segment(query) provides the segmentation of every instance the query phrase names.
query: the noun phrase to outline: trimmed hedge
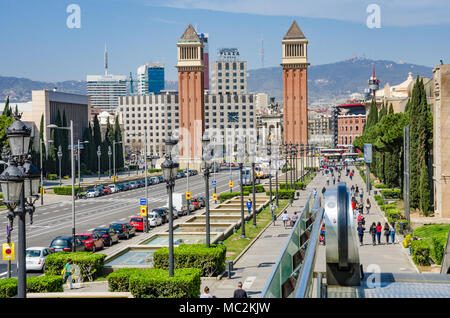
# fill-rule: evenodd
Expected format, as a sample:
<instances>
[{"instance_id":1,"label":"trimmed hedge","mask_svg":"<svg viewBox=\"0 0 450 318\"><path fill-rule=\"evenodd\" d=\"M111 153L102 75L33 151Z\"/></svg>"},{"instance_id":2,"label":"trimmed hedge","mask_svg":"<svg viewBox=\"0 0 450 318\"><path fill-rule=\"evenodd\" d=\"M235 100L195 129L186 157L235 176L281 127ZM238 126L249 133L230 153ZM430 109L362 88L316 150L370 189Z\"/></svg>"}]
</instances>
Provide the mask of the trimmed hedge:
<instances>
[{"instance_id":1,"label":"trimmed hedge","mask_svg":"<svg viewBox=\"0 0 450 318\"><path fill-rule=\"evenodd\" d=\"M59 252L48 255L46 259L46 268L45 275L61 275L61 272L67 262L68 258L72 259L73 263L80 267L82 281L87 281L85 280L93 281L97 275L101 273L103 269L104 261L107 255L90 252Z\"/></svg>"},{"instance_id":2,"label":"trimmed hedge","mask_svg":"<svg viewBox=\"0 0 450 318\"><path fill-rule=\"evenodd\" d=\"M415 264L423 266L429 266L431 265L430 256L430 247L428 243L426 241L422 240L416 240L411 242L411 250L412 258Z\"/></svg>"},{"instance_id":3,"label":"trimmed hedge","mask_svg":"<svg viewBox=\"0 0 450 318\"><path fill-rule=\"evenodd\" d=\"M0 279L0 298L9 298L15 296L17 293L18 284L16 278L11 278L7 279Z\"/></svg>"},{"instance_id":4,"label":"trimmed hedge","mask_svg":"<svg viewBox=\"0 0 450 318\"><path fill-rule=\"evenodd\" d=\"M385 210L385 215L389 222L390 223L394 222L399 219L400 219L401 215L402 215L400 209L396 208L393 208Z\"/></svg>"},{"instance_id":5,"label":"trimmed hedge","mask_svg":"<svg viewBox=\"0 0 450 318\"><path fill-rule=\"evenodd\" d=\"M383 198L388 199L401 199L401 193L400 189L384 189L386 190L381 190L381 195L382 193Z\"/></svg>"},{"instance_id":6,"label":"trimmed hedge","mask_svg":"<svg viewBox=\"0 0 450 318\"><path fill-rule=\"evenodd\" d=\"M53 190L55 194L62 195L71 195L72 193L72 187L70 186L62 186L60 187L53 187ZM77 186L75 186L75 193L76 195L79 191L79 187Z\"/></svg>"},{"instance_id":7,"label":"trimmed hedge","mask_svg":"<svg viewBox=\"0 0 450 318\"><path fill-rule=\"evenodd\" d=\"M218 245L212 244L209 249L203 244L182 244L174 249L174 258L175 268L196 268L201 270L201 275L205 277L217 276L225 270L225 265L226 245ZM168 269L169 261L169 253L168 246L157 250L153 255L153 268Z\"/></svg>"},{"instance_id":8,"label":"trimmed hedge","mask_svg":"<svg viewBox=\"0 0 450 318\"><path fill-rule=\"evenodd\" d=\"M255 183L255 192L257 193L261 193L265 192L263 185L258 184L257 186ZM246 192L253 193L253 187L251 186L243 186L243 191Z\"/></svg>"},{"instance_id":9,"label":"trimmed hedge","mask_svg":"<svg viewBox=\"0 0 450 318\"><path fill-rule=\"evenodd\" d=\"M158 172L162 172L162 169L148 169L148 172L151 173Z\"/></svg>"},{"instance_id":10,"label":"trimmed hedge","mask_svg":"<svg viewBox=\"0 0 450 318\"><path fill-rule=\"evenodd\" d=\"M374 186L376 187L374 188L383 189L389 189L389 186L384 184L378 184Z\"/></svg>"},{"instance_id":11,"label":"trimmed hedge","mask_svg":"<svg viewBox=\"0 0 450 318\"><path fill-rule=\"evenodd\" d=\"M26 280L26 293L40 293L59 292L63 292L63 280L61 276L49 276L27 277ZM17 278L11 278L7 279L0 279L0 298L9 298L17 295L18 287L18 282Z\"/></svg>"},{"instance_id":12,"label":"trimmed hedge","mask_svg":"<svg viewBox=\"0 0 450 318\"><path fill-rule=\"evenodd\" d=\"M289 199L294 198L295 194L295 190L279 190L278 193L278 198L281 199ZM270 191L266 191L266 195L269 196L270 196ZM276 195L276 191L272 191L272 195Z\"/></svg>"},{"instance_id":13,"label":"trimmed hedge","mask_svg":"<svg viewBox=\"0 0 450 318\"><path fill-rule=\"evenodd\" d=\"M438 239L434 237L432 239L432 245L431 254L433 259L438 265L442 265L443 256L445 251L445 247L443 243Z\"/></svg>"},{"instance_id":14,"label":"trimmed hedge","mask_svg":"<svg viewBox=\"0 0 450 318\"><path fill-rule=\"evenodd\" d=\"M230 193L221 193L218 198L220 203L221 203L230 199L237 196L240 196L240 192L232 192ZM249 192L245 191L243 193L244 196L249 195Z\"/></svg>"},{"instance_id":15,"label":"trimmed hedge","mask_svg":"<svg viewBox=\"0 0 450 318\"><path fill-rule=\"evenodd\" d=\"M124 268L112 272L107 278L110 291L130 291L135 298L198 298L200 294L201 278L201 270L194 268L174 269L174 277L169 277L168 270L156 268L142 269L134 269ZM128 287L125 286L128 280Z\"/></svg>"},{"instance_id":16,"label":"trimmed hedge","mask_svg":"<svg viewBox=\"0 0 450 318\"><path fill-rule=\"evenodd\" d=\"M48 180L57 180L58 178L57 174L49 174L48 176Z\"/></svg>"},{"instance_id":17,"label":"trimmed hedge","mask_svg":"<svg viewBox=\"0 0 450 318\"><path fill-rule=\"evenodd\" d=\"M381 210L384 211L391 209L397 208L397 204L395 203L390 203L388 204L382 204L380 207Z\"/></svg>"},{"instance_id":18,"label":"trimmed hedge","mask_svg":"<svg viewBox=\"0 0 450 318\"><path fill-rule=\"evenodd\" d=\"M308 184L300 181L295 183L295 190L302 190L306 189L306 185ZM279 183L279 189L285 190L286 188L286 183ZM288 190L293 190L290 187L290 183L288 183L287 186Z\"/></svg>"}]
</instances>

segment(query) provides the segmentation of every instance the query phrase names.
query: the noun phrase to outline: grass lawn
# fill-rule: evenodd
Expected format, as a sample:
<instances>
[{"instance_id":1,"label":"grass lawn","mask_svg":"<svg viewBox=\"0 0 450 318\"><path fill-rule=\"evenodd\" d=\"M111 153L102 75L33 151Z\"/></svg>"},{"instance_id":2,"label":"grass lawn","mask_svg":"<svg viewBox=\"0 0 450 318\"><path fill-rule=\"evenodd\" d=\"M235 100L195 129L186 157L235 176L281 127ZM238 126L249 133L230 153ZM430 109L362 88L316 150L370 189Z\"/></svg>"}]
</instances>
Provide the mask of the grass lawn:
<instances>
[{"instance_id":1,"label":"grass lawn","mask_svg":"<svg viewBox=\"0 0 450 318\"><path fill-rule=\"evenodd\" d=\"M270 206L266 206L257 216L257 227L253 229L253 219L250 219L245 226L245 234L247 238L244 239L240 238L241 234L241 229L238 230L233 234L226 239L223 243L227 248L227 253L226 260L233 260L244 250L246 246L250 244L253 239L262 231L264 227L272 221L272 215L270 211ZM280 206L277 208L276 213L277 215L288 203L289 205L289 200L280 200Z\"/></svg>"},{"instance_id":2,"label":"grass lawn","mask_svg":"<svg viewBox=\"0 0 450 318\"><path fill-rule=\"evenodd\" d=\"M435 224L431 225L425 225L414 229L414 234L423 239L427 241L431 247L433 237L437 238L443 245L445 248L446 244L448 235L450 228L450 224Z\"/></svg>"}]
</instances>

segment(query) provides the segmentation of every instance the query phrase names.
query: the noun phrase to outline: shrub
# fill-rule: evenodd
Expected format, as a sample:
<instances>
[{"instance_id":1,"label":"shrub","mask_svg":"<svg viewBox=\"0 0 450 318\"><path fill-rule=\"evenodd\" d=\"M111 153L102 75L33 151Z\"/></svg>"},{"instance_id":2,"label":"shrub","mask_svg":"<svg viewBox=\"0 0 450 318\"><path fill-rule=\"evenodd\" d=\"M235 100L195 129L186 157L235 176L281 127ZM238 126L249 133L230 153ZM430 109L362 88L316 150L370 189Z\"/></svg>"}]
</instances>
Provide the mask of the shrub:
<instances>
[{"instance_id":1,"label":"shrub","mask_svg":"<svg viewBox=\"0 0 450 318\"><path fill-rule=\"evenodd\" d=\"M385 215L389 222L390 223L394 222L399 219L400 219L401 215L402 215L400 209L396 208L393 208L385 210Z\"/></svg>"},{"instance_id":2,"label":"shrub","mask_svg":"<svg viewBox=\"0 0 450 318\"><path fill-rule=\"evenodd\" d=\"M148 169L148 171L149 173L162 172L162 169Z\"/></svg>"},{"instance_id":3,"label":"shrub","mask_svg":"<svg viewBox=\"0 0 450 318\"><path fill-rule=\"evenodd\" d=\"M435 237L432 237L432 249L431 251L432 257L434 260L436 264L441 265L445 249L445 247L440 240Z\"/></svg>"},{"instance_id":4,"label":"shrub","mask_svg":"<svg viewBox=\"0 0 450 318\"><path fill-rule=\"evenodd\" d=\"M279 190L278 193L278 198L281 199L289 199L294 198L295 194L295 190ZM270 191L266 191L266 195L269 196L270 196ZM272 191L272 195L276 195L276 191Z\"/></svg>"},{"instance_id":5,"label":"shrub","mask_svg":"<svg viewBox=\"0 0 450 318\"><path fill-rule=\"evenodd\" d=\"M287 168L282 168L282 173L286 172L286 169ZM295 170L292 168L288 168L287 170L290 171L291 170Z\"/></svg>"},{"instance_id":6,"label":"shrub","mask_svg":"<svg viewBox=\"0 0 450 318\"><path fill-rule=\"evenodd\" d=\"M260 193L265 192L263 185L255 185L255 191L256 193ZM244 193L245 192L253 193L253 187L251 186L243 186Z\"/></svg>"},{"instance_id":7,"label":"shrub","mask_svg":"<svg viewBox=\"0 0 450 318\"><path fill-rule=\"evenodd\" d=\"M17 279L15 278L11 278L7 279L0 279L0 298L9 298L15 296L17 293Z\"/></svg>"},{"instance_id":8,"label":"shrub","mask_svg":"<svg viewBox=\"0 0 450 318\"><path fill-rule=\"evenodd\" d=\"M389 187L388 185L382 184L379 184L375 185L375 188L382 189L388 189Z\"/></svg>"},{"instance_id":9,"label":"shrub","mask_svg":"<svg viewBox=\"0 0 450 318\"><path fill-rule=\"evenodd\" d=\"M174 249L174 258L175 268L196 268L201 270L201 276L216 276L225 270L225 263L226 245L212 245L209 249L203 244L182 244ZM153 256L154 268L168 269L168 265L169 251L167 247L157 249Z\"/></svg>"},{"instance_id":10,"label":"shrub","mask_svg":"<svg viewBox=\"0 0 450 318\"><path fill-rule=\"evenodd\" d=\"M411 248L412 258L415 264L423 266L428 266L431 264L430 259L430 247L428 243L426 241L422 240L416 240L411 242Z\"/></svg>"},{"instance_id":11,"label":"shrub","mask_svg":"<svg viewBox=\"0 0 450 318\"><path fill-rule=\"evenodd\" d=\"M120 291L113 289L119 286L123 289L128 278L128 290L136 298L198 298L200 294L201 278L199 269L192 268L174 269L174 276L170 277L167 270L157 268L141 269L130 269L124 268L116 271L107 276L110 291ZM112 286L109 282L115 282ZM120 284L116 284L120 281Z\"/></svg>"},{"instance_id":12,"label":"shrub","mask_svg":"<svg viewBox=\"0 0 450 318\"><path fill-rule=\"evenodd\" d=\"M109 291L116 292L128 292L129 290L129 279L131 275L133 275L138 274L141 270L142 269L130 268L124 268L116 270L107 276L108 285L109 287Z\"/></svg>"},{"instance_id":13,"label":"shrub","mask_svg":"<svg viewBox=\"0 0 450 318\"><path fill-rule=\"evenodd\" d=\"M27 277L27 292L34 293L38 293L59 292L63 292L63 280L61 276L62 275L56 276L45 275L47 276L31 277Z\"/></svg>"},{"instance_id":14,"label":"shrub","mask_svg":"<svg viewBox=\"0 0 450 318\"><path fill-rule=\"evenodd\" d=\"M106 254L95 254L91 252L59 252L48 255L46 259L46 265L47 269L44 275L61 275L61 272L67 262L68 259L71 258L74 264L79 265L81 273L81 277L83 281L90 280L88 281L93 281L97 274L98 274L102 271L104 263L104 259L106 258Z\"/></svg>"},{"instance_id":15,"label":"shrub","mask_svg":"<svg viewBox=\"0 0 450 318\"><path fill-rule=\"evenodd\" d=\"M304 190L306 187L307 183L301 182L296 182L295 185L295 190ZM279 189L281 189L285 190L286 188L286 183L279 183ZM290 189L290 183L288 183L287 186L288 189Z\"/></svg>"},{"instance_id":16,"label":"shrub","mask_svg":"<svg viewBox=\"0 0 450 318\"><path fill-rule=\"evenodd\" d=\"M70 186L62 186L60 187L53 187L53 190L55 194L62 195L71 195L72 193L72 187ZM77 186L75 186L75 193L76 195L79 191L79 187Z\"/></svg>"},{"instance_id":17,"label":"shrub","mask_svg":"<svg viewBox=\"0 0 450 318\"><path fill-rule=\"evenodd\" d=\"M49 174L48 176L48 180L57 180L58 176L55 174Z\"/></svg>"},{"instance_id":18,"label":"shrub","mask_svg":"<svg viewBox=\"0 0 450 318\"><path fill-rule=\"evenodd\" d=\"M381 190L381 195L382 193L383 198L388 199L401 199L401 193L400 189L394 189L390 190L388 189L384 189L386 190Z\"/></svg>"},{"instance_id":19,"label":"shrub","mask_svg":"<svg viewBox=\"0 0 450 318\"><path fill-rule=\"evenodd\" d=\"M219 202L221 203L230 199L237 196L240 196L240 192L232 192L230 193L221 193L219 196ZM244 191L243 194L244 196L249 195L249 192Z\"/></svg>"},{"instance_id":20,"label":"shrub","mask_svg":"<svg viewBox=\"0 0 450 318\"><path fill-rule=\"evenodd\" d=\"M397 207L396 203L391 203L389 204L382 204L380 207L381 210L384 211L391 209L397 208Z\"/></svg>"},{"instance_id":21,"label":"shrub","mask_svg":"<svg viewBox=\"0 0 450 318\"><path fill-rule=\"evenodd\" d=\"M405 219L399 219L398 221L397 219L396 230L397 232L401 234L403 234L403 232L402 227L405 230L407 230L409 226L409 222ZM409 235L408 233L407 237ZM400 225L403 224L405 225ZM409 244L408 245L409 247Z\"/></svg>"}]
</instances>

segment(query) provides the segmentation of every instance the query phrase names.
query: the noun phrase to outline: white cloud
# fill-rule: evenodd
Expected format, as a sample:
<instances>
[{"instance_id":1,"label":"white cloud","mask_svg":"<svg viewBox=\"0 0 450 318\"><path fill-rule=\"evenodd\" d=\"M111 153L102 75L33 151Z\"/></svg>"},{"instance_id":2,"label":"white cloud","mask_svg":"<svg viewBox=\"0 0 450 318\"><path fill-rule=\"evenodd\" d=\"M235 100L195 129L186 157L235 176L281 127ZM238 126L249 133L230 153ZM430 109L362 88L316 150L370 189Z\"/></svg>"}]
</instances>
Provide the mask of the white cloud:
<instances>
[{"instance_id":1,"label":"white cloud","mask_svg":"<svg viewBox=\"0 0 450 318\"><path fill-rule=\"evenodd\" d=\"M380 6L381 10L381 26L408 26L431 25L450 24L450 1L446 0L333 0L253 0L147 0L147 5L186 9L200 9L236 13L243 13L274 16L294 16L314 18L322 18L364 23L369 15L366 11L367 6L371 4L376 4Z\"/></svg>"}]
</instances>

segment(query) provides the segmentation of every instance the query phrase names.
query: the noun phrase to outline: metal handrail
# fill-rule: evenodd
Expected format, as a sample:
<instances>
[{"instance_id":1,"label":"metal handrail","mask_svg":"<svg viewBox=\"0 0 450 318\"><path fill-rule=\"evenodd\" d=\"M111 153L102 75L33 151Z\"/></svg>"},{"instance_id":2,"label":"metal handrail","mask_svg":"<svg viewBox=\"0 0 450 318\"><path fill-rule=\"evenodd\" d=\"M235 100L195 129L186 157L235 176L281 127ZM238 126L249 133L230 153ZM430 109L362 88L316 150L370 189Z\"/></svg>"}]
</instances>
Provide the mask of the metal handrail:
<instances>
[{"instance_id":1,"label":"metal handrail","mask_svg":"<svg viewBox=\"0 0 450 318\"><path fill-rule=\"evenodd\" d=\"M297 282L296 290L294 291L295 295L295 298L304 298L308 297L308 293L310 289L313 277L317 249L319 241L319 235L324 214L324 209L322 206L319 210L314 223L311 236L310 235L307 251L305 257Z\"/></svg>"},{"instance_id":2,"label":"metal handrail","mask_svg":"<svg viewBox=\"0 0 450 318\"><path fill-rule=\"evenodd\" d=\"M306 201L305 200L306 203L301 212L296 222L293 227L291 232L286 242L281 254L276 262L275 266L274 266L270 275L266 283L266 284L261 293L261 297L265 297L270 287L275 275L277 274L282 260L292 240L292 236L294 235L296 229L303 216L306 211L311 209L310 204L311 198L313 194L311 192L308 197Z\"/></svg>"}]
</instances>

